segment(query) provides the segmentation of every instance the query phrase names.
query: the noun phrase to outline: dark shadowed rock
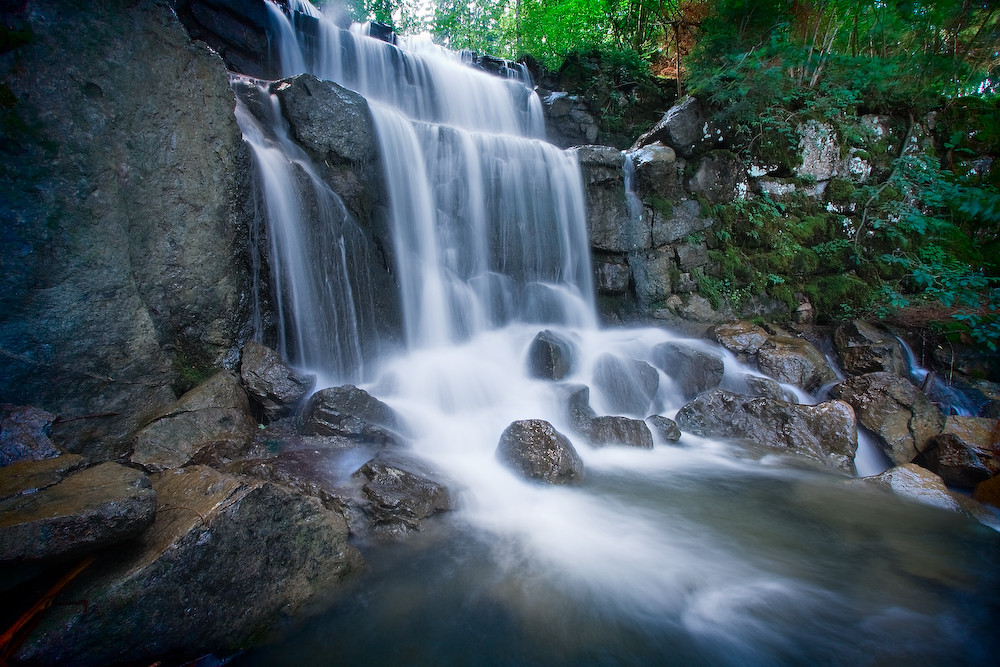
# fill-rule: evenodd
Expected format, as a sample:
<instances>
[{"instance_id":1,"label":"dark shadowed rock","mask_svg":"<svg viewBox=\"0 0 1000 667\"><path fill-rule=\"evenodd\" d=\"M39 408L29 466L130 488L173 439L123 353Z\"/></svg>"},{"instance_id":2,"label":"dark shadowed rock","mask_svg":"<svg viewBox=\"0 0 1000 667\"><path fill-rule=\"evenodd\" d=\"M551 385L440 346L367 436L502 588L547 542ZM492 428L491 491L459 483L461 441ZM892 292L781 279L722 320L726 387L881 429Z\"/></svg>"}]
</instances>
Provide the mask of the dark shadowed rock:
<instances>
[{"instance_id":1,"label":"dark shadowed rock","mask_svg":"<svg viewBox=\"0 0 1000 667\"><path fill-rule=\"evenodd\" d=\"M646 421L657 434L666 442L675 442L679 440L682 434L675 421L661 415L652 415L646 418Z\"/></svg>"},{"instance_id":2,"label":"dark shadowed rock","mask_svg":"<svg viewBox=\"0 0 1000 667\"><path fill-rule=\"evenodd\" d=\"M953 416L947 417L943 433L933 437L925 450L914 461L937 474L949 485L972 489L979 483L1000 473L1000 444L996 441L1000 428L998 419Z\"/></svg>"},{"instance_id":3,"label":"dark shadowed rock","mask_svg":"<svg viewBox=\"0 0 1000 667\"><path fill-rule=\"evenodd\" d=\"M830 394L849 403L854 407L859 422L875 434L879 446L894 463L901 465L910 462L929 446L931 439L942 432L945 422L945 417L922 392L908 380L888 372L878 372L851 378L832 387Z\"/></svg>"},{"instance_id":4,"label":"dark shadowed rock","mask_svg":"<svg viewBox=\"0 0 1000 667\"><path fill-rule=\"evenodd\" d=\"M52 422L56 419L55 415L39 408L5 405L0 405L0 467L23 461L35 461L59 456L61 452L50 440Z\"/></svg>"},{"instance_id":5,"label":"dark shadowed rock","mask_svg":"<svg viewBox=\"0 0 1000 667\"><path fill-rule=\"evenodd\" d=\"M901 345L893 336L861 320L855 320L840 324L834 334L835 348L843 370L850 375L858 375L874 372L885 371L900 375L905 375L907 368Z\"/></svg>"},{"instance_id":6,"label":"dark shadowed rock","mask_svg":"<svg viewBox=\"0 0 1000 667\"><path fill-rule=\"evenodd\" d=\"M659 373L645 361L624 358L608 353L598 358L594 370L594 383L601 391L610 412L616 414L646 415L659 384Z\"/></svg>"},{"instance_id":7,"label":"dark shadowed rock","mask_svg":"<svg viewBox=\"0 0 1000 667\"><path fill-rule=\"evenodd\" d=\"M371 504L367 509L370 519L372 532L381 536L403 537L410 531L418 529L422 520L438 512L454 509L454 504L450 492L440 475L431 469L428 464L396 450L382 450L356 473L368 480L363 487L363 492Z\"/></svg>"},{"instance_id":8,"label":"dark shadowed rock","mask_svg":"<svg viewBox=\"0 0 1000 667\"><path fill-rule=\"evenodd\" d=\"M618 416L601 416L591 420L587 433L588 439L594 447L613 446L623 446L647 449L653 449L652 435L645 421Z\"/></svg>"},{"instance_id":9,"label":"dark shadowed rock","mask_svg":"<svg viewBox=\"0 0 1000 667\"><path fill-rule=\"evenodd\" d=\"M26 15L31 39L0 62L0 75L14 105L3 112L22 129L9 133L6 119L0 157L5 169L0 179L0 219L5 233L0 248L4 288L0 294L0 347L10 354L0 357L0 382L7 401L38 406L61 415L60 441L78 453L91 446L114 448L149 417L172 403L183 373L234 362L249 315L251 285L247 247L253 208L251 160L233 113L235 99L223 61L202 43L193 43L166 2L98 3L33 0ZM99 413L101 419L75 419Z\"/></svg>"},{"instance_id":10,"label":"dark shadowed rock","mask_svg":"<svg viewBox=\"0 0 1000 667\"><path fill-rule=\"evenodd\" d=\"M585 385L569 385L564 388L567 416L574 429L581 434L587 434L591 422L597 415L590 405L590 388Z\"/></svg>"},{"instance_id":11,"label":"dark shadowed rock","mask_svg":"<svg viewBox=\"0 0 1000 667\"><path fill-rule=\"evenodd\" d=\"M514 422L506 428L501 436L496 452L498 459L515 472L526 478L552 484L574 484L582 481L584 472L582 461L570 441L545 420L521 420Z\"/></svg>"},{"instance_id":12,"label":"dark shadowed rock","mask_svg":"<svg viewBox=\"0 0 1000 667\"><path fill-rule=\"evenodd\" d=\"M600 294L623 294L627 291L631 277L630 266L624 261L603 261L595 258L593 262L594 270L595 286Z\"/></svg>"},{"instance_id":13,"label":"dark shadowed rock","mask_svg":"<svg viewBox=\"0 0 1000 667\"><path fill-rule=\"evenodd\" d=\"M257 342L251 341L245 344L242 352L240 370L241 381L250 398L261 406L268 420L273 420L289 415L298 403L313 387L316 381L315 375L299 372L289 366L277 352Z\"/></svg>"},{"instance_id":14,"label":"dark shadowed rock","mask_svg":"<svg viewBox=\"0 0 1000 667\"><path fill-rule=\"evenodd\" d=\"M649 219L634 220L627 205L623 168L624 158L620 150L604 146L579 146L569 150L577 157L581 167L586 198L587 227L588 238L592 247L600 251L623 253L648 248L651 242Z\"/></svg>"},{"instance_id":15,"label":"dark shadowed rock","mask_svg":"<svg viewBox=\"0 0 1000 667\"><path fill-rule=\"evenodd\" d=\"M853 459L857 448L857 434L855 416L851 406L841 401L830 401L813 406L792 404L767 398L753 398L717 390L702 395L683 407L675 417L680 430L702 436L742 440L769 448L802 455L821 461L828 467L854 473Z\"/></svg>"},{"instance_id":16,"label":"dark shadowed rock","mask_svg":"<svg viewBox=\"0 0 1000 667\"><path fill-rule=\"evenodd\" d=\"M716 325L711 329L711 335L724 347L735 354L744 353L751 356L756 354L768 339L769 335L764 329L749 322L740 321L724 323Z\"/></svg>"},{"instance_id":17,"label":"dark shadowed rock","mask_svg":"<svg viewBox=\"0 0 1000 667\"><path fill-rule=\"evenodd\" d=\"M329 81L321 81L311 74L302 74L272 84L272 91L281 101L283 113L288 121L294 138L309 151L332 163L363 163L376 157L377 147L370 113L367 102L361 95Z\"/></svg>"},{"instance_id":18,"label":"dark shadowed rock","mask_svg":"<svg viewBox=\"0 0 1000 667\"><path fill-rule=\"evenodd\" d=\"M528 370L532 377L549 380L560 380L572 371L575 352L575 347L569 339L550 330L545 330L536 335L531 344L528 351Z\"/></svg>"},{"instance_id":19,"label":"dark shadowed rock","mask_svg":"<svg viewBox=\"0 0 1000 667\"><path fill-rule=\"evenodd\" d=\"M663 118L650 130L639 137L632 150L658 142L675 150L677 154L687 158L693 156L696 150L703 145L705 138L706 117L698 100L690 95L680 100L664 114Z\"/></svg>"},{"instance_id":20,"label":"dark shadowed rock","mask_svg":"<svg viewBox=\"0 0 1000 667\"><path fill-rule=\"evenodd\" d=\"M807 391L814 391L824 384L836 380L836 375L821 352L806 340L788 336L770 336L759 350L757 356L759 369L779 382L793 384Z\"/></svg>"},{"instance_id":21,"label":"dark shadowed rock","mask_svg":"<svg viewBox=\"0 0 1000 667\"><path fill-rule=\"evenodd\" d=\"M303 411L301 432L306 435L344 436L362 443L377 445L399 445L404 434L404 425L394 410L365 391L352 385L344 385L321 390L310 397Z\"/></svg>"},{"instance_id":22,"label":"dark shadowed rock","mask_svg":"<svg viewBox=\"0 0 1000 667\"><path fill-rule=\"evenodd\" d=\"M702 351L686 344L669 342L656 345L651 352L653 363L673 379L684 397L689 399L704 391L717 387L722 380L724 372L724 362L721 356Z\"/></svg>"},{"instance_id":23,"label":"dark shadowed rock","mask_svg":"<svg viewBox=\"0 0 1000 667\"><path fill-rule=\"evenodd\" d=\"M222 371L185 394L162 414L140 430L134 437L131 461L151 471L180 467L191 462L222 462L241 455L248 449L256 425L250 414L249 402L236 375L230 371Z\"/></svg>"},{"instance_id":24,"label":"dark shadowed rock","mask_svg":"<svg viewBox=\"0 0 1000 667\"><path fill-rule=\"evenodd\" d=\"M22 493L0 502L0 561L22 561L64 557L76 557L137 536L153 522L156 509L156 495L145 472L110 462L69 474L55 484L46 486L33 493Z\"/></svg>"},{"instance_id":25,"label":"dark shadowed rock","mask_svg":"<svg viewBox=\"0 0 1000 667\"><path fill-rule=\"evenodd\" d=\"M272 483L222 473L196 465L154 476L153 483L160 506L155 523L129 548L77 578L64 592L66 599L87 600L89 605L53 606L17 658L35 664L103 665L130 662L147 664L167 654L199 656L209 650L230 655L309 603L335 592L343 580L359 572L364 564L358 551L348 543L348 529L342 516L326 509L315 499L305 498Z\"/></svg>"}]
</instances>

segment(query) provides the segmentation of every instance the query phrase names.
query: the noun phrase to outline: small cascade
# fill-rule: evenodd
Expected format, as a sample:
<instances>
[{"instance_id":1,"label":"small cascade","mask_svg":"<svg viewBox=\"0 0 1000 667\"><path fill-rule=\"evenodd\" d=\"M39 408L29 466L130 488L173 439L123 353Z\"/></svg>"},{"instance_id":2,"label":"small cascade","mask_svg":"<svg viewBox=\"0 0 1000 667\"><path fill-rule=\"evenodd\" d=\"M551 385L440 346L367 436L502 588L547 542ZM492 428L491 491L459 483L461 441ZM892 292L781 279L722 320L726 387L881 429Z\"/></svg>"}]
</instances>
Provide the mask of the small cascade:
<instances>
[{"instance_id":1,"label":"small cascade","mask_svg":"<svg viewBox=\"0 0 1000 667\"><path fill-rule=\"evenodd\" d=\"M267 230L269 266L275 301L279 352L294 364L318 371L327 382L360 381L365 375L366 359L377 355L379 347L369 267L373 260L368 241L335 192L319 177L307 155L291 140L276 97L268 92L264 84L236 79L232 82L238 98L235 115L253 155ZM250 113L251 105L261 117Z\"/></svg>"},{"instance_id":2,"label":"small cascade","mask_svg":"<svg viewBox=\"0 0 1000 667\"><path fill-rule=\"evenodd\" d=\"M896 338L903 350L906 360L910 379L927 394L930 399L947 415L966 416L976 416L979 412L979 407L968 394L952 384L942 380L937 374L923 367L920 363L911 347L901 338Z\"/></svg>"}]
</instances>

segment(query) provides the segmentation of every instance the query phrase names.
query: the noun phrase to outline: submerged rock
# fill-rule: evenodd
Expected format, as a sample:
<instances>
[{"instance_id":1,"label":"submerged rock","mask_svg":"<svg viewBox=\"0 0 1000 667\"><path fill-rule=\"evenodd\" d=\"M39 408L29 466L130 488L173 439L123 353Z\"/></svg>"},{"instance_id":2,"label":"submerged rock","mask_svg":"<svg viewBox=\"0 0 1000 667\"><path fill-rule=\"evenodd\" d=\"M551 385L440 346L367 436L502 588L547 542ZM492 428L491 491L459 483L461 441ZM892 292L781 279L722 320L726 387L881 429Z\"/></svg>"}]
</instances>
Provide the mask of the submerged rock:
<instances>
[{"instance_id":1,"label":"submerged rock","mask_svg":"<svg viewBox=\"0 0 1000 667\"><path fill-rule=\"evenodd\" d=\"M618 416L600 416L590 421L587 431L587 435L591 444L597 447L610 446L623 446L647 449L653 449L652 435L649 428L643 420L634 419Z\"/></svg>"},{"instance_id":2,"label":"submerged rock","mask_svg":"<svg viewBox=\"0 0 1000 667\"><path fill-rule=\"evenodd\" d=\"M302 414L302 433L306 435L342 436L364 443L381 446L400 444L404 435L404 428L401 420L393 409L354 384L324 389L311 396Z\"/></svg>"},{"instance_id":3,"label":"submerged rock","mask_svg":"<svg viewBox=\"0 0 1000 667\"><path fill-rule=\"evenodd\" d=\"M575 352L575 347L569 339L550 330L545 330L536 335L531 344L528 351L528 370L532 377L549 380L560 380L566 376L572 371Z\"/></svg>"},{"instance_id":4,"label":"submerged rock","mask_svg":"<svg viewBox=\"0 0 1000 667\"><path fill-rule=\"evenodd\" d=\"M611 412L617 414L646 415L659 385L659 373L645 361L625 358L609 353L599 357L595 364L594 373L594 383L600 389Z\"/></svg>"},{"instance_id":5,"label":"submerged rock","mask_svg":"<svg viewBox=\"0 0 1000 667\"><path fill-rule=\"evenodd\" d=\"M544 420L533 419L516 421L507 427L501 436L496 452L498 459L509 468L526 478L552 484L574 484L582 481L584 472L583 463L569 439Z\"/></svg>"},{"instance_id":6,"label":"submerged rock","mask_svg":"<svg viewBox=\"0 0 1000 667\"><path fill-rule=\"evenodd\" d=\"M248 478L228 475L197 465L154 476L153 483L160 505L154 525L134 545L83 573L65 591L66 599L87 600L88 605L53 606L16 658L34 664L104 665L123 662L148 663L165 655L196 656L209 651L232 654L313 600L333 593L344 580L360 571L364 563L358 551L347 542L348 528L342 516L326 509L315 499L301 497L278 485Z\"/></svg>"},{"instance_id":7,"label":"submerged rock","mask_svg":"<svg viewBox=\"0 0 1000 667\"><path fill-rule=\"evenodd\" d=\"M183 466L191 462L216 462L230 460L245 453L249 447L256 425L250 414L249 402L235 374L230 371L222 371L185 394L158 417L134 435L131 461L151 471L159 471Z\"/></svg>"},{"instance_id":8,"label":"submerged rock","mask_svg":"<svg viewBox=\"0 0 1000 667\"><path fill-rule=\"evenodd\" d=\"M33 493L26 489L0 502L0 562L18 562L65 557L77 557L137 536L152 524L156 510L156 496L145 473L116 463L106 463L75 472L70 472L54 483L49 484L59 473L46 461L42 466L26 463L16 473L31 486L41 486ZM7 467L0 474L9 474ZM72 467L74 460L65 462ZM45 469L31 471L32 467Z\"/></svg>"},{"instance_id":9,"label":"submerged rock","mask_svg":"<svg viewBox=\"0 0 1000 667\"><path fill-rule=\"evenodd\" d=\"M830 394L851 404L854 408L860 423L874 433L878 444L882 450L894 463L901 465L910 462L929 446L931 439L941 432L945 423L945 417L922 392L908 380L888 372L877 372L851 378L832 387Z\"/></svg>"},{"instance_id":10,"label":"submerged rock","mask_svg":"<svg viewBox=\"0 0 1000 667\"><path fill-rule=\"evenodd\" d=\"M448 487L428 465L398 451L383 450L361 467L357 474L369 480L363 486L363 491L370 504L366 511L370 519L372 532L381 536L400 537L413 530L418 529L422 520L438 512L454 509L454 504Z\"/></svg>"},{"instance_id":11,"label":"submerged rock","mask_svg":"<svg viewBox=\"0 0 1000 667\"><path fill-rule=\"evenodd\" d=\"M857 448L857 432L854 412L848 404L841 401L830 401L813 406L792 404L771 399L746 397L721 390L716 390L702 395L682 408L676 415L676 421L681 430L701 436L743 440L772 449L804 455L822 462L829 467L851 473L855 472L853 461Z\"/></svg>"},{"instance_id":12,"label":"submerged rock","mask_svg":"<svg viewBox=\"0 0 1000 667\"><path fill-rule=\"evenodd\" d=\"M290 415L298 403L313 387L316 381L315 375L302 373L290 367L277 352L257 342L251 341L244 345L241 358L240 373L241 381L251 399L260 405L269 421Z\"/></svg>"},{"instance_id":13,"label":"submerged rock","mask_svg":"<svg viewBox=\"0 0 1000 667\"><path fill-rule=\"evenodd\" d=\"M653 363L673 379L685 399L690 399L705 391L715 388L721 383L724 373L724 362L721 356L706 352L685 344L669 342L656 345L651 352Z\"/></svg>"}]
</instances>

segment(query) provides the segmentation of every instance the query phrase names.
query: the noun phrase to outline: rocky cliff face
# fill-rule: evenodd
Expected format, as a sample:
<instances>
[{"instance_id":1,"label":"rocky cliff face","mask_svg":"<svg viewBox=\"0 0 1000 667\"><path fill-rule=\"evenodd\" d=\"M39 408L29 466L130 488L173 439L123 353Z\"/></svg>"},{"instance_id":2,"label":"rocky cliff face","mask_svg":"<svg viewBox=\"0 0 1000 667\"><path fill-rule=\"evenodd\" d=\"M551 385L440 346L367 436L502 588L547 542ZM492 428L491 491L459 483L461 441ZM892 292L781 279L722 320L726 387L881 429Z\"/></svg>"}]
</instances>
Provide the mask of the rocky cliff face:
<instances>
[{"instance_id":1,"label":"rocky cliff face","mask_svg":"<svg viewBox=\"0 0 1000 667\"><path fill-rule=\"evenodd\" d=\"M4 290L0 297L0 384L5 402L38 404L60 415L78 447L99 430L112 439L130 432L148 411L155 411L174 400L176 390L212 366L232 363L249 313L248 229L253 213L249 156L233 116L234 98L223 61L203 44L193 43L170 8L152 1L91 3L60 0L35 0L3 11L4 23L25 37L3 54L0 68L4 97L0 215L3 232L1 249Z\"/></svg>"}]
</instances>

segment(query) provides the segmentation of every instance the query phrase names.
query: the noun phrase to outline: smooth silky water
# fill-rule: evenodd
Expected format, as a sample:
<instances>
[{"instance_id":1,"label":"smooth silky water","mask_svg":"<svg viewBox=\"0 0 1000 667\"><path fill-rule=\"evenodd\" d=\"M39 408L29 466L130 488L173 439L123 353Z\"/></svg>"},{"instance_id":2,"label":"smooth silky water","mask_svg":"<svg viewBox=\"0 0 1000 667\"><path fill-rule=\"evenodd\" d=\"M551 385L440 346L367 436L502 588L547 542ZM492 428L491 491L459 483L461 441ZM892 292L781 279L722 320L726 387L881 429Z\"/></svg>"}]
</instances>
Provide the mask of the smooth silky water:
<instances>
[{"instance_id":1,"label":"smooth silky water","mask_svg":"<svg viewBox=\"0 0 1000 667\"><path fill-rule=\"evenodd\" d=\"M413 435L411 448L451 481L460 508L426 521L422 532L397 545L363 545L371 569L328 604L278 630L272 641L236 657L233 664L538 665L989 664L998 653L1000 535L973 520L881 492L810 462L684 434L679 443L657 441L653 450L590 447L573 433L565 409L565 385L588 384L595 412L608 415L617 397L593 378L602 354L649 361L655 344L683 338L659 328L599 328L593 301L579 168L570 156L541 141L540 106L523 79L502 80L465 67L457 57L418 41L410 53L330 24L313 7L292 1L299 23L312 22L312 46L279 45L288 76L300 67L359 91L370 100L384 162L404 322L405 353L365 347L367 315L330 320L312 295L309 256L296 260L285 251L296 243L293 232L276 233L275 225L316 226L294 218L295 203L265 207L273 254L296 266L280 270L286 357L320 374L326 385L353 381L396 409ZM556 487L527 483L498 463L494 454L500 435L513 420L544 418L572 439L587 469L581 486ZM544 328L572 339L576 349L573 372L559 384L529 377L526 359L532 338ZM262 180L286 135L242 119ZM326 271L343 272L354 222L331 203L333 219ZM652 403L616 414L673 416L684 403L668 374L664 372ZM332 338L304 339L295 332L320 327L349 327L326 335L349 343L349 355L321 351ZM748 370L726 354L725 387L737 388ZM353 278L337 303L366 304L363 282ZM297 165L303 157L291 149L285 162ZM350 472L339 467L329 474L341 479ZM295 36L292 22L280 34Z\"/></svg>"}]
</instances>

